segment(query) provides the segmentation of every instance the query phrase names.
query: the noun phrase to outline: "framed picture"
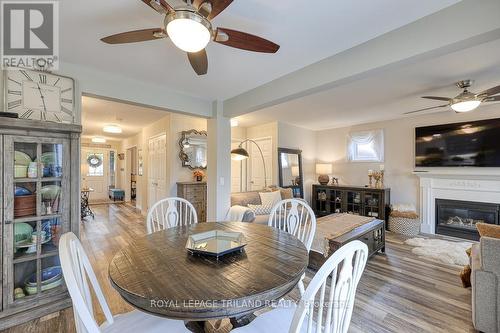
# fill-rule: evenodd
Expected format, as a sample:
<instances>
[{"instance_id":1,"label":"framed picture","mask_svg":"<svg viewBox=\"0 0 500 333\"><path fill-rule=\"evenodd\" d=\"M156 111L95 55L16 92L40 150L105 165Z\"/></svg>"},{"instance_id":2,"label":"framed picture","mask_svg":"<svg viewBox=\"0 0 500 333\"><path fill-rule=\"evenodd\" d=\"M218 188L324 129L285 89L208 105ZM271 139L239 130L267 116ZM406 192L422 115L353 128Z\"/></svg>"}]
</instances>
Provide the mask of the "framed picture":
<instances>
[{"instance_id":1,"label":"framed picture","mask_svg":"<svg viewBox=\"0 0 500 333\"><path fill-rule=\"evenodd\" d=\"M138 175L141 176L143 175L143 153L142 149L138 149L137 151L138 161Z\"/></svg>"}]
</instances>

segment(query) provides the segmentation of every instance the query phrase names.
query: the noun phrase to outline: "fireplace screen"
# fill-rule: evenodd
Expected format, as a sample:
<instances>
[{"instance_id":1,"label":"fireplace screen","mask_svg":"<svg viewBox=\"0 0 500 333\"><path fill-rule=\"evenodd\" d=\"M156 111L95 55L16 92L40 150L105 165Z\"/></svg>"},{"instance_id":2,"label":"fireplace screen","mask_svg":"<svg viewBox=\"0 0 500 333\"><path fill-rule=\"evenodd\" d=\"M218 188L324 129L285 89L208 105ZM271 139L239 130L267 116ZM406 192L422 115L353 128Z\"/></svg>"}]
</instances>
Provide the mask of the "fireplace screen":
<instances>
[{"instance_id":1,"label":"fireplace screen","mask_svg":"<svg viewBox=\"0 0 500 333\"><path fill-rule=\"evenodd\" d=\"M452 236L470 239L479 239L477 231L476 224L481 223L498 224L499 216L499 205L495 204L470 202L451 200L436 199L436 232L440 234L444 234Z\"/></svg>"}]
</instances>

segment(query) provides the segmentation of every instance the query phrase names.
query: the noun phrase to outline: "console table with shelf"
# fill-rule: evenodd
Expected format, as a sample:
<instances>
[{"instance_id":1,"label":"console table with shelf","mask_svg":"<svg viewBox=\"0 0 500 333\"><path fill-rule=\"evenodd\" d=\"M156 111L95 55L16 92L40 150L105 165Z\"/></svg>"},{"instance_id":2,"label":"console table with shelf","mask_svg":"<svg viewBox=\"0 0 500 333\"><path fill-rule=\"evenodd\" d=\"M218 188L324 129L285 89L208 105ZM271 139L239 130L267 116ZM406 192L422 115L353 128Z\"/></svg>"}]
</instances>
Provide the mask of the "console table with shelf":
<instances>
[{"instance_id":1,"label":"console table with shelf","mask_svg":"<svg viewBox=\"0 0 500 333\"><path fill-rule=\"evenodd\" d=\"M35 120L0 118L0 205L0 253L2 260L0 271L2 279L0 291L0 330L56 312L72 305L61 272L58 248L60 235L69 231L79 234L80 206L79 182L80 176L80 156L79 152L81 125L61 124Z\"/></svg>"},{"instance_id":2,"label":"console table with shelf","mask_svg":"<svg viewBox=\"0 0 500 333\"><path fill-rule=\"evenodd\" d=\"M380 189L360 186L347 186L325 185L316 184L312 186L312 207L315 213L319 217L335 213L346 213L374 217L378 219L387 221L390 202L390 188L384 188Z\"/></svg>"}]
</instances>

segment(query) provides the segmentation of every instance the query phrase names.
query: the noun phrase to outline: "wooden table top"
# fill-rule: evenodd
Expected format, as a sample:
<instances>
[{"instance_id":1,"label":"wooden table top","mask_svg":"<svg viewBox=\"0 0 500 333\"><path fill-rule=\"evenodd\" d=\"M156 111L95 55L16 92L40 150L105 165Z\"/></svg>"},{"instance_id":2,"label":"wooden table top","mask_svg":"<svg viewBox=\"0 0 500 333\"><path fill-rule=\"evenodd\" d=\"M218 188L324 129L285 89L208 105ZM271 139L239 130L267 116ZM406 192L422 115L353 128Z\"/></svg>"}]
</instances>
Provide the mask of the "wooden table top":
<instances>
[{"instance_id":1,"label":"wooden table top","mask_svg":"<svg viewBox=\"0 0 500 333\"><path fill-rule=\"evenodd\" d=\"M253 223L226 222L222 223L200 223L187 227L171 228L138 238L115 255L109 266L109 277L113 286L127 302L140 310L174 319L195 320L205 320L240 316L269 305L269 302L281 298L293 289L300 279L308 264L308 253L302 242L295 237L278 229ZM230 254L217 260L213 257L195 256L188 254L185 245L190 234L216 229L242 232L247 240L247 244L243 253Z\"/></svg>"}]
</instances>

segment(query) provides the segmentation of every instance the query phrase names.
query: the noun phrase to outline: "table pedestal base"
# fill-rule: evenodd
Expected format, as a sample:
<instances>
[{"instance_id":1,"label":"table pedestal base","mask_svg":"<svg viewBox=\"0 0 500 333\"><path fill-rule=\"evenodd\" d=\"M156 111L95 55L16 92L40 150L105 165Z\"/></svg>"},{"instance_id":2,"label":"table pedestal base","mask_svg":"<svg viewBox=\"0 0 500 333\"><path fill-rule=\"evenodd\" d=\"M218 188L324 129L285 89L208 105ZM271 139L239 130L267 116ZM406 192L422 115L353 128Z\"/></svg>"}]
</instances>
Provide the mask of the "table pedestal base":
<instances>
[{"instance_id":1,"label":"table pedestal base","mask_svg":"<svg viewBox=\"0 0 500 333\"><path fill-rule=\"evenodd\" d=\"M241 327L246 325L256 318L256 316L252 314L247 315L236 318L222 319L206 321L188 321L185 325L191 332L196 333L226 333L230 332L234 328Z\"/></svg>"}]
</instances>

